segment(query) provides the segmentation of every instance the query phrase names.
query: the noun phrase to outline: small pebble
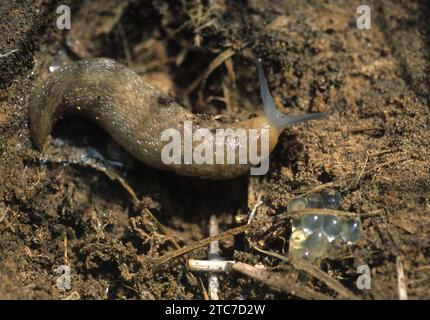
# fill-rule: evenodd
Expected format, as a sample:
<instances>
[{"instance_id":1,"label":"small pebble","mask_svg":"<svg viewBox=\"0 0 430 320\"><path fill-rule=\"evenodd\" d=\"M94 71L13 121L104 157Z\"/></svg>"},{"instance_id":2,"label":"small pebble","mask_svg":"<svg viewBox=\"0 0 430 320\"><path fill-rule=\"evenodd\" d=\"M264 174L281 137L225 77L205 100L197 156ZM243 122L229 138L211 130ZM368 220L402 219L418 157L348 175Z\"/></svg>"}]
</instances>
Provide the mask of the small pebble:
<instances>
[{"instance_id":1,"label":"small pebble","mask_svg":"<svg viewBox=\"0 0 430 320\"><path fill-rule=\"evenodd\" d=\"M304 209L307 207L307 203L306 199L302 198L294 198L296 199L291 199L287 204L287 212L292 212Z\"/></svg>"},{"instance_id":2,"label":"small pebble","mask_svg":"<svg viewBox=\"0 0 430 320\"><path fill-rule=\"evenodd\" d=\"M324 208L329 209L335 210L339 208L342 198L340 192L334 189L326 189L321 192L322 203Z\"/></svg>"},{"instance_id":3,"label":"small pebble","mask_svg":"<svg viewBox=\"0 0 430 320\"><path fill-rule=\"evenodd\" d=\"M344 241L348 243L354 243L358 240L360 236L361 222L357 219L350 219L345 222L344 222L341 233L341 236Z\"/></svg>"}]
</instances>

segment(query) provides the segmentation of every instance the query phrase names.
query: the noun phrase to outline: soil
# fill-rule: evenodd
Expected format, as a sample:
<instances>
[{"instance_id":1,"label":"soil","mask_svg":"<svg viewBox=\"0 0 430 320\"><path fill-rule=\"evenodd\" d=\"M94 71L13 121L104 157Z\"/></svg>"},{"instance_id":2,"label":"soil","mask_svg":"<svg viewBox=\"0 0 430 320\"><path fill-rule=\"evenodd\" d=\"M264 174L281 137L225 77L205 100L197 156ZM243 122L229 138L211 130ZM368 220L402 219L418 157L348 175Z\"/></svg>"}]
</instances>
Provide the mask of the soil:
<instances>
[{"instance_id":1,"label":"soil","mask_svg":"<svg viewBox=\"0 0 430 320\"><path fill-rule=\"evenodd\" d=\"M186 260L190 257L206 259L207 248L195 250L153 269L157 258L176 249L207 237L211 214L217 217L222 232L244 224L259 197L264 203L257 208L256 219L265 220L286 212L287 200L316 187L335 186L343 195L342 210L362 214L363 230L361 239L340 258L320 260L318 267L362 299L397 299L402 293L398 286L399 265L403 265L407 296L411 299L430 299L430 120L429 113L430 7L427 1L366 1L371 9L371 30L358 30L356 9L362 1L315 1L311 0L257 1L196 0L178 1L71 1L72 26L70 30L59 30L56 24L58 2L45 0L0 3L0 202L0 299L201 299L206 297L207 275L186 270ZM245 119L262 112L255 59L261 58L277 106L282 112L294 114L323 111L330 115L323 120L289 127L281 136L277 147L271 156L269 173L262 177L242 177L228 181L210 181L182 177L138 164L121 175L140 200L137 206L123 185L97 168L57 161L42 161L29 136L27 110L34 85L49 74L49 69L84 57L110 57L127 65L162 90L171 93L186 107L197 113L231 115ZM257 243L261 249L287 257L290 222L288 218L283 224L267 224L265 228L221 240L222 258L259 266L269 271L296 274L296 281L330 297L340 297L322 281L293 268L288 260L256 250L249 243ZM220 299L297 299L301 295L283 292L236 272L220 274ZM110 141L106 133L81 119L65 118L56 126L53 136L80 146L90 146L103 152ZM56 285L59 265L71 266L72 288L63 292ZM371 272L371 290L359 290L356 286L359 265L369 265ZM68 148L60 148L65 157ZM219 60L215 68L208 67Z\"/></svg>"}]
</instances>

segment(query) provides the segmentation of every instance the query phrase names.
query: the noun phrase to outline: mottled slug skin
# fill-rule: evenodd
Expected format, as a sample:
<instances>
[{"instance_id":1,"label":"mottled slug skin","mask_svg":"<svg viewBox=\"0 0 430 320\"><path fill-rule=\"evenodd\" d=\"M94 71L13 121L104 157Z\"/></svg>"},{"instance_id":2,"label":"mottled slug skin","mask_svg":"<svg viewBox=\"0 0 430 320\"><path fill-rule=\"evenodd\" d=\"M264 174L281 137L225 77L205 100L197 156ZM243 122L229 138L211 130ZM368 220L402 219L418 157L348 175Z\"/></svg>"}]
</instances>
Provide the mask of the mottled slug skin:
<instances>
[{"instance_id":1,"label":"mottled slug skin","mask_svg":"<svg viewBox=\"0 0 430 320\"><path fill-rule=\"evenodd\" d=\"M191 120L193 124L193 129L204 128L211 130L219 128L269 129L270 153L275 146L280 132L263 116L239 122L224 123L209 116L193 114L182 107L170 96L164 94L147 84L135 73L126 67L112 60L103 58L77 61L57 70L35 90L29 109L30 131L33 142L42 152L56 120L64 115L71 114L80 115L94 122L112 136L114 140L122 146L135 157L146 164L159 169L170 170L182 175L213 179L228 179L247 173L250 168L250 164L191 164L165 165L161 160L161 149L167 143L160 140L161 132L166 129L175 128L182 133L184 120ZM238 155L239 143L230 143L226 141L223 147L226 155L228 147Z\"/></svg>"}]
</instances>

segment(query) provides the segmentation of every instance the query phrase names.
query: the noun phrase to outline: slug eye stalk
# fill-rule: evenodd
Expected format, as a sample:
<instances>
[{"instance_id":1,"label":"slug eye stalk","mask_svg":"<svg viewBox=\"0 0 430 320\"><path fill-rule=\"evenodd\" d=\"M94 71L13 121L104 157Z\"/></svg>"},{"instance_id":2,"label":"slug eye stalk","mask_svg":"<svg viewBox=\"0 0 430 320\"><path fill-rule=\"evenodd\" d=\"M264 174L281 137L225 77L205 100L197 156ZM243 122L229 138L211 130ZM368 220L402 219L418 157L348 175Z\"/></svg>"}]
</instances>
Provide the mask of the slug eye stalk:
<instances>
[{"instance_id":1,"label":"slug eye stalk","mask_svg":"<svg viewBox=\"0 0 430 320\"><path fill-rule=\"evenodd\" d=\"M263 103L264 113L267 119L281 132L288 126L294 124L311 120L319 119L326 116L326 113L316 113L291 116L285 115L279 111L276 107L272 96L268 87L267 80L265 76L262 64L262 59L258 58L257 63L258 74L260 85L260 90L261 96Z\"/></svg>"}]
</instances>

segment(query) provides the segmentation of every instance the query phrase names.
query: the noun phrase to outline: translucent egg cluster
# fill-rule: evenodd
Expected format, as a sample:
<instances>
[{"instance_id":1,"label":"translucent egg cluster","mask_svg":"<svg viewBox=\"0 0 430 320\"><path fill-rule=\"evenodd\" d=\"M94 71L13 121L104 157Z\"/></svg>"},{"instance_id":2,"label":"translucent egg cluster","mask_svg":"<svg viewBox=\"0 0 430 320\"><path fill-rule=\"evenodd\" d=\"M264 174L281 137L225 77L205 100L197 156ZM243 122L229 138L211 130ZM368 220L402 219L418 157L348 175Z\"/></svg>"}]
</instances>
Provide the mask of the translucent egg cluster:
<instances>
[{"instance_id":1,"label":"translucent egg cluster","mask_svg":"<svg viewBox=\"0 0 430 320\"><path fill-rule=\"evenodd\" d=\"M341 218L333 214L326 213L324 209L330 209L335 210L339 208L342 198L339 192L333 189L327 189L318 194L310 194L305 197L293 199L288 202L287 209L290 212L306 209L315 209L315 213L307 213L292 221L292 234L290 240L290 249L293 259L299 259L314 260L321 257L332 256L337 254L346 245L355 243L360 238L361 224L360 219L350 218Z\"/></svg>"}]
</instances>

